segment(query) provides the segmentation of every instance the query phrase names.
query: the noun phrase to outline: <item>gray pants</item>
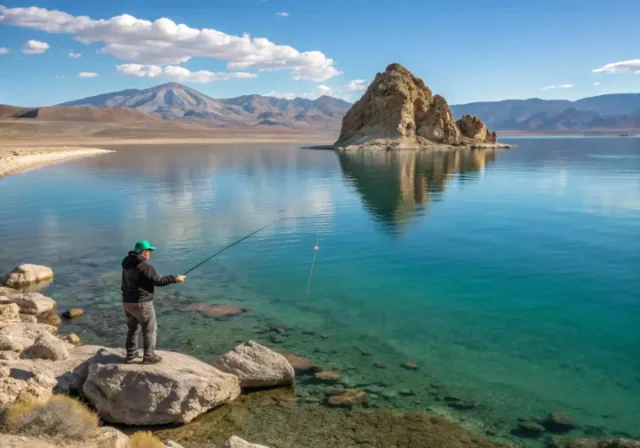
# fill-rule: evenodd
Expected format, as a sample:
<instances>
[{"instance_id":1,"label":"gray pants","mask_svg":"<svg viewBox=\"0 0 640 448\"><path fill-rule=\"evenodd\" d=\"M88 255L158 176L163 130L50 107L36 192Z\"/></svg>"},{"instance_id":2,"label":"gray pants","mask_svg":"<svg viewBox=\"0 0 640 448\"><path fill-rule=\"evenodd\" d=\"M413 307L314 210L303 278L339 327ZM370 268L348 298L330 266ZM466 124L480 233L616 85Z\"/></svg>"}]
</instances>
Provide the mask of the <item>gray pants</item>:
<instances>
[{"instance_id":1,"label":"gray pants","mask_svg":"<svg viewBox=\"0 0 640 448\"><path fill-rule=\"evenodd\" d=\"M124 310L126 315L128 331L126 341L126 350L128 355L136 353L138 348L139 329L142 329L144 356L150 356L154 354L156 343L157 324L153 302L134 303L123 303Z\"/></svg>"}]
</instances>

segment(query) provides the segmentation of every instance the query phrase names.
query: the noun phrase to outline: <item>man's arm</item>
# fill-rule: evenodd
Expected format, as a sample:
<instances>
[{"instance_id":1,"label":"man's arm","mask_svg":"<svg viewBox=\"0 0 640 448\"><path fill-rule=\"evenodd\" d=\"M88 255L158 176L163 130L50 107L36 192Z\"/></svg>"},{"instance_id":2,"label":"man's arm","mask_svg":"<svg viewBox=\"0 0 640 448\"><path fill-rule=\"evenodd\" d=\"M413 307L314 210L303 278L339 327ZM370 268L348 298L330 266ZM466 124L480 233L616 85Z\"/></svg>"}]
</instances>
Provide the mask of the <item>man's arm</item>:
<instances>
[{"instance_id":1,"label":"man's arm","mask_svg":"<svg viewBox=\"0 0 640 448\"><path fill-rule=\"evenodd\" d=\"M140 265L142 274L146 277L156 286L160 287L175 283L177 279L175 275L171 275L160 277L157 273L154 267L148 263L144 263Z\"/></svg>"}]
</instances>

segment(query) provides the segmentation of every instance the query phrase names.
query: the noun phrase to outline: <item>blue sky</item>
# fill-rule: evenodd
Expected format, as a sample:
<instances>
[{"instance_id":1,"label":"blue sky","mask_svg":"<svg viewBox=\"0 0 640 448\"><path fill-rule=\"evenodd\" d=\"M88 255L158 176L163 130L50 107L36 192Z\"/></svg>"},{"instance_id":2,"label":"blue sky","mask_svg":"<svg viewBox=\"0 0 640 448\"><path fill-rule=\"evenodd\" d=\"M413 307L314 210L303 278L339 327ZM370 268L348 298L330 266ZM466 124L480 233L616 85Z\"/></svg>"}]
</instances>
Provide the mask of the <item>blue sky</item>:
<instances>
[{"instance_id":1,"label":"blue sky","mask_svg":"<svg viewBox=\"0 0 640 448\"><path fill-rule=\"evenodd\" d=\"M639 0L563 0L526 2L497 0L441 2L422 0L369 1L351 0L198 0L139 2L112 0L108 2L86 2L63 0L0 1L0 103L31 106L48 105L92 95L129 88L144 88L170 81L182 82L214 97L230 97L250 93L314 97L325 93L351 100L357 99L368 82L391 62L401 62L451 103L533 97L574 99L607 93L640 91L640 57L640 27L636 25L640 9Z\"/></svg>"}]
</instances>

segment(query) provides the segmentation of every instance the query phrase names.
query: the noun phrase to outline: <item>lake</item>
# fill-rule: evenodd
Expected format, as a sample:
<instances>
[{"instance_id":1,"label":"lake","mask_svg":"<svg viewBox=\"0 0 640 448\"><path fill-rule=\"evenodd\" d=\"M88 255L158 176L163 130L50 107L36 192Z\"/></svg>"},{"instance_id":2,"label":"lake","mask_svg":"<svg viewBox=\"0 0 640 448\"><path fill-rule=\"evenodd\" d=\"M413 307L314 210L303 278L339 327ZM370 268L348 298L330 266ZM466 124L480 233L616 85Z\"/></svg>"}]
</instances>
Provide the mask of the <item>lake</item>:
<instances>
[{"instance_id":1,"label":"lake","mask_svg":"<svg viewBox=\"0 0 640 448\"><path fill-rule=\"evenodd\" d=\"M159 247L151 261L160 273L181 273L234 240L276 220L274 224L190 273L185 284L158 290L159 348L181 350L208 361L249 337L279 350L308 357L321 366L342 372L344 385L366 389L370 407L443 413L482 433L515 440L523 446L542 446L542 442L510 435L521 417L528 420L554 412L568 413L579 427L571 435L640 437L640 138L521 138L504 140L519 147L510 151L346 154L289 147L120 147L116 153L76 160L0 179L1 272L27 262L52 266L57 277L44 292L56 300L59 308L82 307L86 316L62 326L61 333L75 332L87 343L123 345L125 328L119 293L120 261L138 239L147 238ZM246 314L217 320L186 308L192 303L223 303L247 308ZM322 386L302 377L297 392L302 401ZM418 371L401 367L407 360L417 364Z\"/></svg>"}]
</instances>

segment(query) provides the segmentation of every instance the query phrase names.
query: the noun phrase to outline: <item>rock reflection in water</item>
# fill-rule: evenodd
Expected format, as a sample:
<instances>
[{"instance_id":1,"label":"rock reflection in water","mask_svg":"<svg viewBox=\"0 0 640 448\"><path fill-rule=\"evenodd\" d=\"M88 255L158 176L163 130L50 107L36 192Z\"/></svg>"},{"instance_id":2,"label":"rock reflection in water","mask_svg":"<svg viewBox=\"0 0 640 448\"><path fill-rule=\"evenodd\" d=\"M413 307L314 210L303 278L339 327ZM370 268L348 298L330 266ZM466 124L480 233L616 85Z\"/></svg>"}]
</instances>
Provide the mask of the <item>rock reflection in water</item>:
<instances>
[{"instance_id":1,"label":"rock reflection in water","mask_svg":"<svg viewBox=\"0 0 640 448\"><path fill-rule=\"evenodd\" d=\"M496 150L480 150L460 149L458 150L421 152L417 151L369 152L362 151L338 153L341 168L348 182L358 191L366 207L377 221L383 223L389 230L394 230L410 222L412 218L426 209L430 201L436 201L441 199L447 183L453 178L452 174L459 174L459 180L463 182L476 176L468 174L481 172L487 164L496 160Z\"/></svg>"}]
</instances>

